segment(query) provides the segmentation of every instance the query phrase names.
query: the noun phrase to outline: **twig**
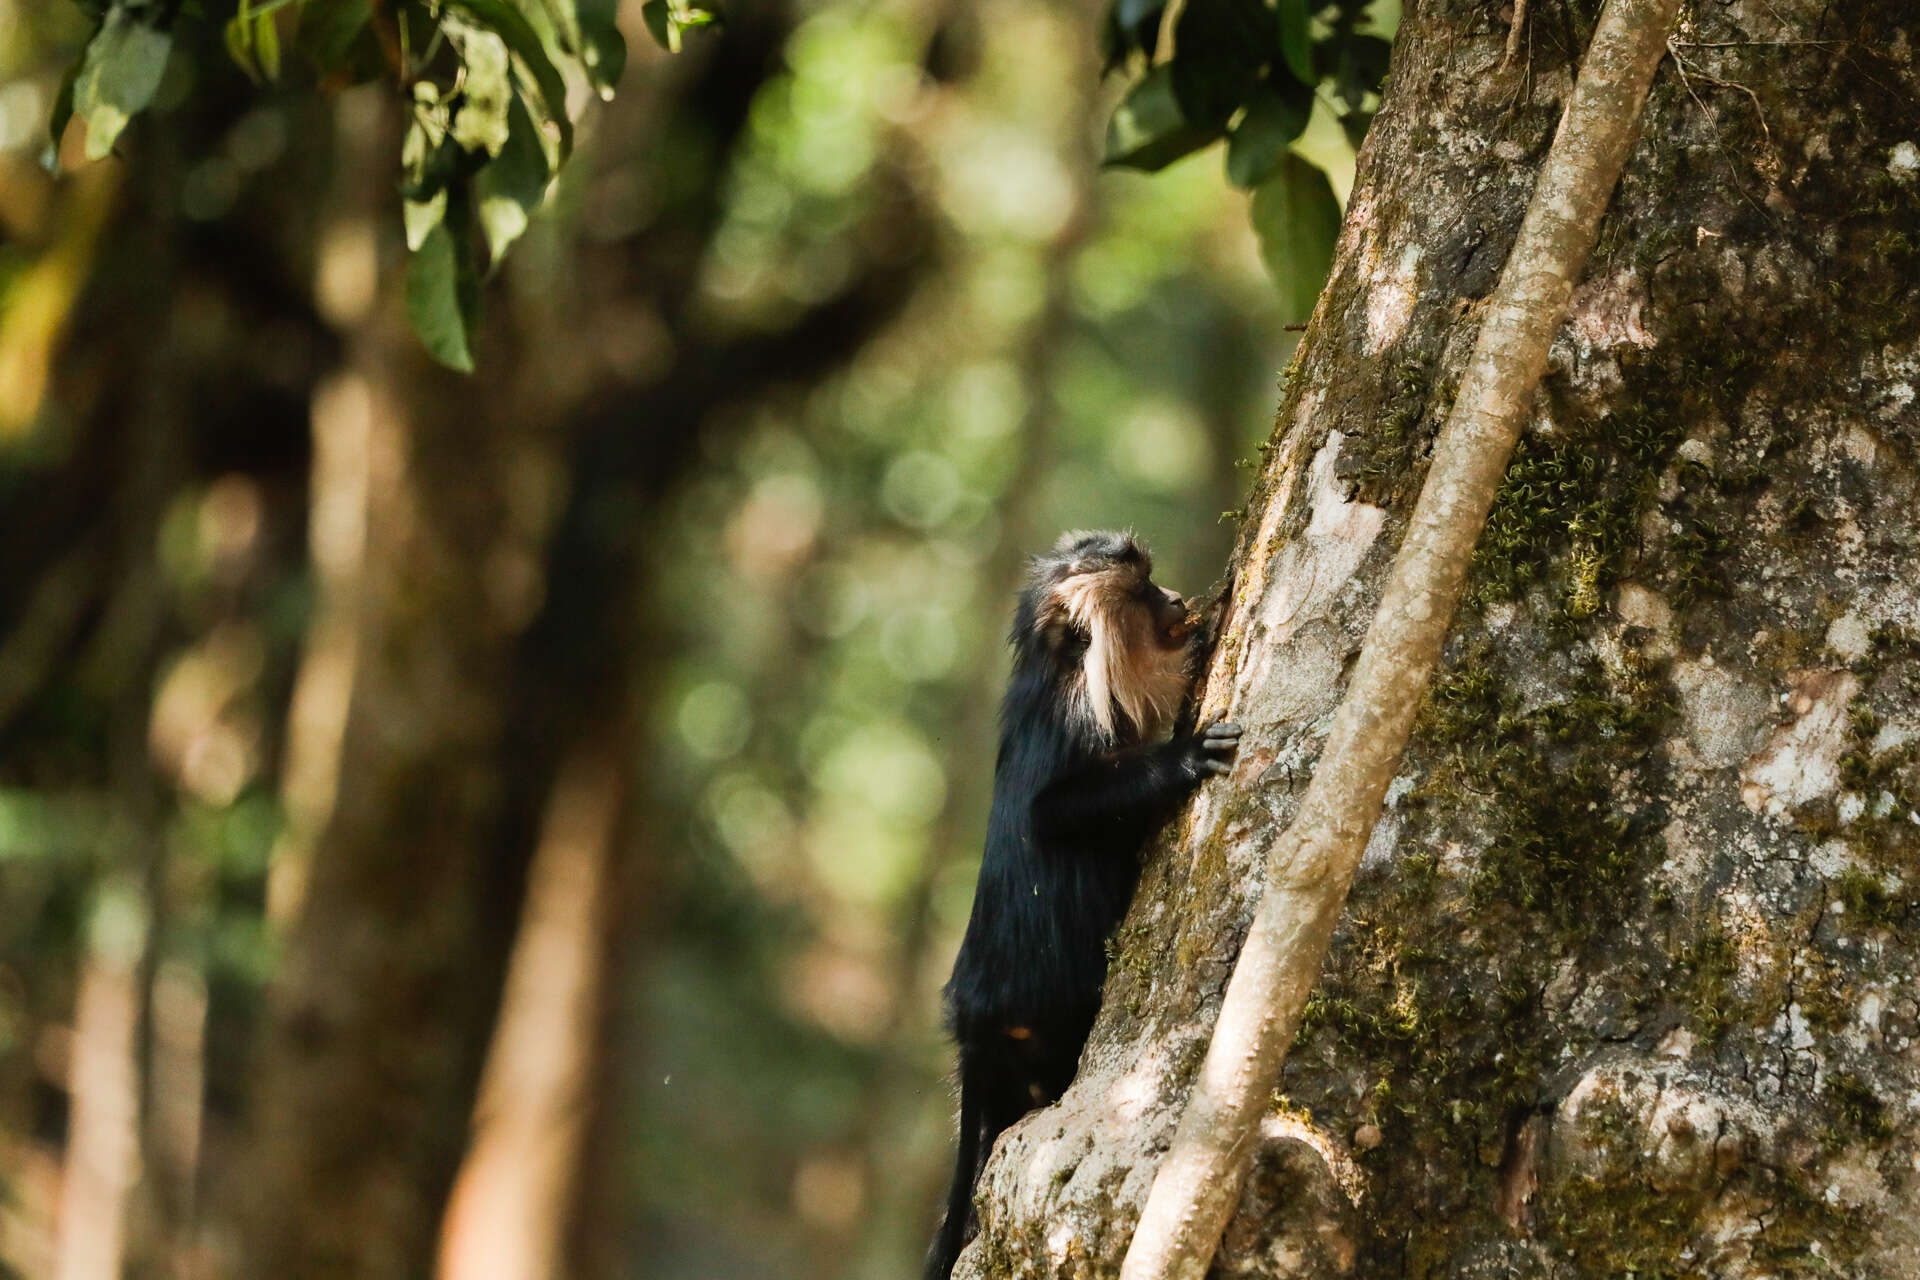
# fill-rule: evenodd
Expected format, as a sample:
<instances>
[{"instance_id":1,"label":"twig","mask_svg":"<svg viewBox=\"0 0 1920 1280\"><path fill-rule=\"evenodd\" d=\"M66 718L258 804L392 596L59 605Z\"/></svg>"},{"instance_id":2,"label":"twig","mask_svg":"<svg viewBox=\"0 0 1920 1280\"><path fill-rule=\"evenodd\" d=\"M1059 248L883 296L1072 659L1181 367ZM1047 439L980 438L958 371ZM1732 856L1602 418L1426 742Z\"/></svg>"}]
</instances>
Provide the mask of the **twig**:
<instances>
[{"instance_id":1,"label":"twig","mask_svg":"<svg viewBox=\"0 0 1920 1280\"><path fill-rule=\"evenodd\" d=\"M1164 10L1157 34L1156 45L1149 60L1152 66L1172 61L1176 48L1175 29L1186 8L1186 0L1170 0Z\"/></svg>"},{"instance_id":2,"label":"twig","mask_svg":"<svg viewBox=\"0 0 1920 1280\"><path fill-rule=\"evenodd\" d=\"M1748 86L1716 77L1695 66L1691 68L1678 52L1678 42L1669 39L1667 49L1673 58L1682 81L1690 96L1705 109L1705 105L1693 91L1689 82L1689 72L1702 81L1721 87L1733 89L1746 94L1752 102L1767 145L1771 147L1771 136L1761 101L1756 93Z\"/></svg>"},{"instance_id":3,"label":"twig","mask_svg":"<svg viewBox=\"0 0 1920 1280\"><path fill-rule=\"evenodd\" d=\"M1513 14L1502 60L1499 69L1503 70L1512 63L1518 53L1522 33L1527 16L1528 0L1515 0Z\"/></svg>"},{"instance_id":4,"label":"twig","mask_svg":"<svg viewBox=\"0 0 1920 1280\"><path fill-rule=\"evenodd\" d=\"M1685 62L1669 41L1667 52L1673 59L1683 90L1699 109L1706 120L1713 139L1714 150L1726 165L1730 184L1765 221L1772 222L1772 216L1760 201L1756 200L1741 181L1739 170L1721 137L1713 111L1695 90ZM1718 80L1713 83L1741 89L1752 96L1764 137L1771 148L1771 137L1758 97L1745 87ZM1703 79L1714 79L1701 73Z\"/></svg>"},{"instance_id":5,"label":"twig","mask_svg":"<svg viewBox=\"0 0 1920 1280\"><path fill-rule=\"evenodd\" d=\"M1525 420L1549 349L1619 176L1680 0L1612 0L1597 25L1574 94L1539 178L1527 214L1479 334L1477 344L1320 763L1293 824L1267 854L1267 889L1232 976L1205 1060L1122 1266L1120 1280L1201 1280L1238 1198L1259 1120L1276 1083L1359 860L1369 839L1463 589L1471 554Z\"/></svg>"},{"instance_id":6,"label":"twig","mask_svg":"<svg viewBox=\"0 0 1920 1280\"><path fill-rule=\"evenodd\" d=\"M1847 45L1850 41L1810 39L1790 40L1748 40L1707 42L1675 39L1668 43L1680 47L1710 49L1761 47L1787 47L1808 46L1839 47Z\"/></svg>"}]
</instances>

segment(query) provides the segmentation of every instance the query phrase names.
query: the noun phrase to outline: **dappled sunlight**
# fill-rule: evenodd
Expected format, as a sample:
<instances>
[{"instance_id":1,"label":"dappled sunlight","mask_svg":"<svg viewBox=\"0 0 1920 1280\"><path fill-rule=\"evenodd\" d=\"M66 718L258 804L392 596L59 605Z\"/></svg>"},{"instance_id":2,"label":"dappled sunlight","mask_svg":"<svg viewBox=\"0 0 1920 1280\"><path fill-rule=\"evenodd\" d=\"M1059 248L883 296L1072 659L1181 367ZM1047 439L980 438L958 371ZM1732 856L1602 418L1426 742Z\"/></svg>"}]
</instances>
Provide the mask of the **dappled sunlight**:
<instances>
[{"instance_id":1,"label":"dappled sunlight","mask_svg":"<svg viewBox=\"0 0 1920 1280\"><path fill-rule=\"evenodd\" d=\"M438 1280L539 1280L567 1275L566 1254L574 1181L581 1176L581 1149L596 1114L591 1084L601 1050L603 989L610 952L606 931L615 911L614 844L626 795L620 762L590 747L572 758L557 784L530 872L526 901L473 1120L473 1136L442 1225Z\"/></svg>"}]
</instances>

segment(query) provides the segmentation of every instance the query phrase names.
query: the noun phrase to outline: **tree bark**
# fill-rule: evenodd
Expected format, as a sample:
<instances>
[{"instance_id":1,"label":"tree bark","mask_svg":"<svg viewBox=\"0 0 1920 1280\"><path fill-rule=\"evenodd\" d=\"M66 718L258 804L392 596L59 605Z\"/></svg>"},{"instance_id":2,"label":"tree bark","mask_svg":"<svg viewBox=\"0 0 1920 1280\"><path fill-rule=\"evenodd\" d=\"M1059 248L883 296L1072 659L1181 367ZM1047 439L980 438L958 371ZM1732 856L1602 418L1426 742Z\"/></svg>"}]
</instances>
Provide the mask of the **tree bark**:
<instances>
[{"instance_id":1,"label":"tree bark","mask_svg":"<svg viewBox=\"0 0 1920 1280\"><path fill-rule=\"evenodd\" d=\"M1920 863L1920 590L1915 580L1920 322L1917 16L1891 0L1806 4L1736 0L1692 15L1657 74L1645 121L1468 579L1467 595L1272 1102L1214 1270L1245 1276L1912 1275L1920 1237L1909 1216L1919 1124L1910 889ZM1462 371L1599 8L1588 2L1535 11L1531 59L1502 70L1507 25L1485 6L1427 0L1405 15L1384 108L1367 143L1330 285L1294 366L1234 565L1230 601L1201 713L1232 715L1250 734L1231 783L1208 791L1154 851L1117 947L1101 1019L1067 1098L1004 1136L982 1184L981 1234L957 1274L1085 1276L1116 1270L1204 1053L1276 839L1295 817Z\"/></svg>"},{"instance_id":2,"label":"tree bark","mask_svg":"<svg viewBox=\"0 0 1920 1280\"><path fill-rule=\"evenodd\" d=\"M1292 823L1267 855L1268 886L1233 972L1202 1069L1125 1259L1121 1280L1202 1279L1240 1192L1247 1152L1304 1012L1362 853L1370 840L1461 598L1473 553L1532 405L1549 353L1619 177L1679 0L1610 0L1581 63L1576 86L1534 190L1514 248L1488 306L1457 398L1434 447L1433 459L1309 788Z\"/></svg>"}]
</instances>

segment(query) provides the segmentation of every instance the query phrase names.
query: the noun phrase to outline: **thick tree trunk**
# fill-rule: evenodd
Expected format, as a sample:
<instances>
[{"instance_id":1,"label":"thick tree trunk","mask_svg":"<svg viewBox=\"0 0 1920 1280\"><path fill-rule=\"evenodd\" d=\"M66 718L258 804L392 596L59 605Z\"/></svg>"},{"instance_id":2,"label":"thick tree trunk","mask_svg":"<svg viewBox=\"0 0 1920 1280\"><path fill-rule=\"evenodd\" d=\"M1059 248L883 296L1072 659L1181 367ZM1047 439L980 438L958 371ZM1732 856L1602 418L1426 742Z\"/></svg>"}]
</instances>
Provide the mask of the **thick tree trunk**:
<instances>
[{"instance_id":1,"label":"thick tree trunk","mask_svg":"<svg viewBox=\"0 0 1920 1280\"><path fill-rule=\"evenodd\" d=\"M1899 0L1737 0L1697 12L1660 70L1633 155L1478 554L1464 611L1365 860L1215 1266L1220 1275L1906 1276L1920 1271L1920 1230L1909 1216L1920 1138L1912 898L1920 870L1920 411L1913 386L1920 371L1920 16ZM1534 8L1514 66L1500 70L1508 29L1488 5L1430 0L1407 9L1385 105L1367 145L1332 279L1294 367L1243 538L1205 706L1249 727L1239 767L1154 850L1133 912L1120 931L1104 1011L1071 1092L1003 1137L980 1194L983 1230L960 1275L1096 1275L1116 1270L1208 1039L1272 843L1294 815L1477 328L1598 10L1592 0Z\"/></svg>"},{"instance_id":2,"label":"thick tree trunk","mask_svg":"<svg viewBox=\"0 0 1920 1280\"><path fill-rule=\"evenodd\" d=\"M272 907L287 923L286 959L275 981L252 1109L257 1130L246 1179L245 1274L399 1279L429 1274L440 1212L467 1134L473 1090L493 1018L531 847L529 807L507 762L518 753L527 790L544 780L537 744L517 740L505 698L517 644L540 601L540 568L551 511L528 495L527 474L555 466L554 430L495 382L490 395L426 365L387 293L361 299L346 368L316 400L311 547L323 595L291 716L287 796L292 832L273 869ZM367 99L341 108L345 225L371 240L391 190L382 165L393 148L393 118Z\"/></svg>"}]
</instances>

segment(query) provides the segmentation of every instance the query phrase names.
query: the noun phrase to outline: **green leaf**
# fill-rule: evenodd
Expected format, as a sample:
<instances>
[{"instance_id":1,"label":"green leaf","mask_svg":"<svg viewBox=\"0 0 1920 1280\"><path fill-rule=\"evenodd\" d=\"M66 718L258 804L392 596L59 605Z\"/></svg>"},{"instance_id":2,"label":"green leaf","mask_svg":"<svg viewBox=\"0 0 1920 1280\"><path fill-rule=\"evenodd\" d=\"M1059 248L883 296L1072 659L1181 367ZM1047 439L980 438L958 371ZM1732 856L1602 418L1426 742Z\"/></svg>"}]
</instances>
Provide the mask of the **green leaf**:
<instances>
[{"instance_id":1,"label":"green leaf","mask_svg":"<svg viewBox=\"0 0 1920 1280\"><path fill-rule=\"evenodd\" d=\"M642 16L646 26L660 48L670 51L677 51L677 31L672 21L667 0L647 0L642 6Z\"/></svg>"},{"instance_id":2,"label":"green leaf","mask_svg":"<svg viewBox=\"0 0 1920 1280\"><path fill-rule=\"evenodd\" d=\"M410 201L426 202L472 172L472 157L446 133L439 133L436 138L433 116L416 116L402 142L401 161L405 178L400 185L401 196Z\"/></svg>"},{"instance_id":3,"label":"green leaf","mask_svg":"<svg viewBox=\"0 0 1920 1280\"><path fill-rule=\"evenodd\" d=\"M694 28L720 24L721 18L718 11L697 0L646 0L642 7L642 16L650 32L661 48L677 53L681 47L683 32Z\"/></svg>"},{"instance_id":4,"label":"green leaf","mask_svg":"<svg viewBox=\"0 0 1920 1280\"><path fill-rule=\"evenodd\" d=\"M1309 25L1310 0L1278 0L1276 15L1280 49L1285 66L1299 82L1310 87L1317 84Z\"/></svg>"},{"instance_id":5,"label":"green leaf","mask_svg":"<svg viewBox=\"0 0 1920 1280\"><path fill-rule=\"evenodd\" d=\"M410 325L430 355L445 366L469 374L473 368L471 336L476 326L478 296L477 281L462 249L444 221L436 224L409 258L406 280L406 301Z\"/></svg>"},{"instance_id":6,"label":"green leaf","mask_svg":"<svg viewBox=\"0 0 1920 1280\"><path fill-rule=\"evenodd\" d=\"M65 73L56 94L49 120L48 133L48 145L42 157L43 167L50 173L58 171L60 147L74 110L74 87L82 62L76 61Z\"/></svg>"},{"instance_id":7,"label":"green leaf","mask_svg":"<svg viewBox=\"0 0 1920 1280\"><path fill-rule=\"evenodd\" d=\"M494 32L449 15L442 26L460 54L464 68L457 108L451 121L451 135L464 150L497 156L509 135L508 108L516 99L507 44Z\"/></svg>"},{"instance_id":8,"label":"green leaf","mask_svg":"<svg viewBox=\"0 0 1920 1280\"><path fill-rule=\"evenodd\" d=\"M226 23L223 30L224 44L229 57L253 83L259 83L261 77L252 52L252 32L251 15L246 0L242 0L235 15Z\"/></svg>"},{"instance_id":9,"label":"green leaf","mask_svg":"<svg viewBox=\"0 0 1920 1280\"><path fill-rule=\"evenodd\" d=\"M581 62L591 83L603 99L610 99L623 72L628 56L625 41L617 26L618 0L575 0L579 29Z\"/></svg>"},{"instance_id":10,"label":"green leaf","mask_svg":"<svg viewBox=\"0 0 1920 1280\"><path fill-rule=\"evenodd\" d=\"M1173 89L1171 68L1164 64L1149 70L1115 109L1108 126L1103 163L1109 166L1155 171L1216 140L1221 134L1220 128L1195 126L1185 118Z\"/></svg>"},{"instance_id":11,"label":"green leaf","mask_svg":"<svg viewBox=\"0 0 1920 1280\"><path fill-rule=\"evenodd\" d=\"M1330 78L1334 81L1334 92L1351 110L1359 110L1367 94L1379 90L1389 70L1391 44L1377 35L1357 34L1337 43L1327 42L1319 47L1319 57L1323 68L1331 60Z\"/></svg>"},{"instance_id":12,"label":"green leaf","mask_svg":"<svg viewBox=\"0 0 1920 1280\"><path fill-rule=\"evenodd\" d=\"M1199 0L1186 6L1176 20L1172 86L1184 117L1197 125L1222 127L1251 94L1276 42L1273 13L1259 0Z\"/></svg>"},{"instance_id":13,"label":"green leaf","mask_svg":"<svg viewBox=\"0 0 1920 1280\"><path fill-rule=\"evenodd\" d=\"M1290 80L1280 90L1262 83L1255 91L1241 120L1235 125L1229 136L1226 163L1227 178L1236 186L1245 189L1260 185L1278 169L1291 143L1304 132L1312 111L1312 89Z\"/></svg>"},{"instance_id":14,"label":"green leaf","mask_svg":"<svg viewBox=\"0 0 1920 1280\"><path fill-rule=\"evenodd\" d=\"M331 75L337 71L349 71L349 61L353 61L353 48L372 23L372 0L300 0L300 28L294 37L301 50L321 75Z\"/></svg>"},{"instance_id":15,"label":"green leaf","mask_svg":"<svg viewBox=\"0 0 1920 1280\"><path fill-rule=\"evenodd\" d=\"M498 157L481 170L475 181L478 217L488 245L491 262L497 267L512 243L524 232L531 217L543 202L550 176L548 159L532 119L517 97L509 110L509 136Z\"/></svg>"},{"instance_id":16,"label":"green leaf","mask_svg":"<svg viewBox=\"0 0 1920 1280\"><path fill-rule=\"evenodd\" d=\"M1253 191L1250 214L1263 260L1282 300L1284 313L1290 321L1304 320L1310 315L1324 285L1341 222L1340 206L1324 173L1296 155L1288 153L1272 176Z\"/></svg>"},{"instance_id":17,"label":"green leaf","mask_svg":"<svg viewBox=\"0 0 1920 1280\"><path fill-rule=\"evenodd\" d=\"M261 69L268 81L278 81L281 69L281 56L278 30L272 13L261 13L255 23L255 47Z\"/></svg>"},{"instance_id":18,"label":"green leaf","mask_svg":"<svg viewBox=\"0 0 1920 1280\"><path fill-rule=\"evenodd\" d=\"M560 151L563 159L570 153L572 145L572 125L567 113L564 81L548 56L541 39L523 15L506 0L448 0L448 7L461 9L495 32L532 77L539 91L546 118L554 123L560 134Z\"/></svg>"},{"instance_id":19,"label":"green leaf","mask_svg":"<svg viewBox=\"0 0 1920 1280\"><path fill-rule=\"evenodd\" d=\"M563 51L577 54L581 46L581 37L578 10L575 0L540 0L540 8L551 24Z\"/></svg>"},{"instance_id":20,"label":"green leaf","mask_svg":"<svg viewBox=\"0 0 1920 1280\"><path fill-rule=\"evenodd\" d=\"M1361 34L1353 37L1351 44L1351 58L1357 74L1371 87L1377 89L1389 72L1392 47L1390 41L1375 35Z\"/></svg>"},{"instance_id":21,"label":"green leaf","mask_svg":"<svg viewBox=\"0 0 1920 1280\"><path fill-rule=\"evenodd\" d=\"M171 46L171 35L140 23L124 6L113 7L86 48L73 90L73 112L87 122L86 157L91 161L108 155L132 116L149 106L164 74Z\"/></svg>"},{"instance_id":22,"label":"green leaf","mask_svg":"<svg viewBox=\"0 0 1920 1280\"><path fill-rule=\"evenodd\" d=\"M448 203L448 193L443 188L424 200L402 199L403 221L407 245L411 252L417 252L429 234L443 223Z\"/></svg>"}]
</instances>

